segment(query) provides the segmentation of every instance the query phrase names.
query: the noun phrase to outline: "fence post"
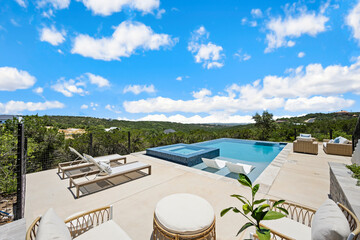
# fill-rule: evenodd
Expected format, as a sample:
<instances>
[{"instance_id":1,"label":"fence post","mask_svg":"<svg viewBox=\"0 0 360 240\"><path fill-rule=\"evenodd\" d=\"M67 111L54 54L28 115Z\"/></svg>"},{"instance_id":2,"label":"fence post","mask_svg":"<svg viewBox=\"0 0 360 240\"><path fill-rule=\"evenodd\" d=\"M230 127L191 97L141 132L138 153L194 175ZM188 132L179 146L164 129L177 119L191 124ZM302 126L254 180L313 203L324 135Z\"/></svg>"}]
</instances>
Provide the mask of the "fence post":
<instances>
[{"instance_id":1,"label":"fence post","mask_svg":"<svg viewBox=\"0 0 360 240\"><path fill-rule=\"evenodd\" d=\"M130 131L128 131L128 149L129 155L131 152L131 140Z\"/></svg>"},{"instance_id":2,"label":"fence post","mask_svg":"<svg viewBox=\"0 0 360 240\"><path fill-rule=\"evenodd\" d=\"M356 151L355 150L355 139L353 134L352 136L352 152Z\"/></svg>"},{"instance_id":3,"label":"fence post","mask_svg":"<svg viewBox=\"0 0 360 240\"><path fill-rule=\"evenodd\" d=\"M89 151L88 151L91 156L93 155L93 135L94 134L90 133L89 138Z\"/></svg>"},{"instance_id":4,"label":"fence post","mask_svg":"<svg viewBox=\"0 0 360 240\"><path fill-rule=\"evenodd\" d=\"M296 128L294 128L294 140L296 140L297 134Z\"/></svg>"},{"instance_id":5,"label":"fence post","mask_svg":"<svg viewBox=\"0 0 360 240\"><path fill-rule=\"evenodd\" d=\"M17 157L16 167L17 185L17 200L16 205L14 211L14 219L16 220L20 219L24 217L25 199L26 177L26 163L25 159L26 159L25 153L26 153L25 147L24 128L23 124L19 123L21 124L18 124L18 136Z\"/></svg>"},{"instance_id":6,"label":"fence post","mask_svg":"<svg viewBox=\"0 0 360 240\"><path fill-rule=\"evenodd\" d=\"M330 129L330 139L333 139L333 131L334 130Z\"/></svg>"}]
</instances>

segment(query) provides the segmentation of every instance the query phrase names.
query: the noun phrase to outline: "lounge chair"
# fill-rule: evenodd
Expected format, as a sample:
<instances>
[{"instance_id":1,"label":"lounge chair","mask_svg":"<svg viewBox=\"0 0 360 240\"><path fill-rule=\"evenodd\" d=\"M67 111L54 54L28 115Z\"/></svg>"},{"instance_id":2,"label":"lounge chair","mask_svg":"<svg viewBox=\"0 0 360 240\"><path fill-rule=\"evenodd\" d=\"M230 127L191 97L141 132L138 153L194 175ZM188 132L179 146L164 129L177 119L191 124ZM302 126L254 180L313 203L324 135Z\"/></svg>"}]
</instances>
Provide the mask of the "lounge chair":
<instances>
[{"instance_id":1,"label":"lounge chair","mask_svg":"<svg viewBox=\"0 0 360 240\"><path fill-rule=\"evenodd\" d=\"M64 177L66 172L70 173L72 171L90 167L90 168L94 166L94 164L89 162L88 160L72 147L69 147L70 151L77 155L77 157L74 161L64 162L58 164L58 173L62 173L62 179L66 178ZM105 163L116 162L120 160L124 160L124 163L126 163L126 157L122 156L118 154L111 154L113 155L108 155L96 157L94 158L98 161L105 162Z\"/></svg>"},{"instance_id":2,"label":"lounge chair","mask_svg":"<svg viewBox=\"0 0 360 240\"><path fill-rule=\"evenodd\" d=\"M108 164L102 162L98 162L92 157L90 155L84 154L84 156L88 161L92 163L96 166L97 170L95 170L84 173L76 174L69 178L69 184L71 189L74 185L76 188L76 197L79 198L80 190L79 192L80 187L84 187L84 186L113 178L130 173L135 172L146 169L148 170L148 175L151 175L151 165L142 163L137 161L124 164L120 166L114 167L113 168Z\"/></svg>"},{"instance_id":3,"label":"lounge chair","mask_svg":"<svg viewBox=\"0 0 360 240\"><path fill-rule=\"evenodd\" d=\"M290 214L278 220L264 221L259 225L270 230L271 239L295 240L308 239L346 239L348 240L355 239L360 232L360 224L359 220L354 213L351 212L348 208L341 204L328 199L318 210L313 209L303 206L288 202L285 202L277 206L286 209ZM271 207L274 204L275 200L269 200L268 202ZM250 234L256 240L260 238L255 234Z\"/></svg>"},{"instance_id":4,"label":"lounge chair","mask_svg":"<svg viewBox=\"0 0 360 240\"><path fill-rule=\"evenodd\" d=\"M226 166L230 172L235 173L242 173L247 175L248 174L252 171L255 167L251 165L239 163L226 162Z\"/></svg>"},{"instance_id":5,"label":"lounge chair","mask_svg":"<svg viewBox=\"0 0 360 240\"><path fill-rule=\"evenodd\" d=\"M113 214L112 206L107 206L79 214L64 221L55 213L53 209L49 209L42 218L41 216L37 217L29 227L26 234L26 240L45 239L86 239L90 240L101 239L111 240L116 239L127 240L131 240L127 233L117 224L112 220Z\"/></svg>"},{"instance_id":6,"label":"lounge chair","mask_svg":"<svg viewBox=\"0 0 360 240\"><path fill-rule=\"evenodd\" d=\"M221 169L225 167L226 163L226 161L221 160L217 159L214 159L202 158L202 160L205 164L206 166L210 168Z\"/></svg>"},{"instance_id":7,"label":"lounge chair","mask_svg":"<svg viewBox=\"0 0 360 240\"><path fill-rule=\"evenodd\" d=\"M327 154L339 155L344 156L352 156L353 151L352 146L352 142L342 137L338 137L333 140L330 140L324 139L323 148L324 152Z\"/></svg>"}]
</instances>

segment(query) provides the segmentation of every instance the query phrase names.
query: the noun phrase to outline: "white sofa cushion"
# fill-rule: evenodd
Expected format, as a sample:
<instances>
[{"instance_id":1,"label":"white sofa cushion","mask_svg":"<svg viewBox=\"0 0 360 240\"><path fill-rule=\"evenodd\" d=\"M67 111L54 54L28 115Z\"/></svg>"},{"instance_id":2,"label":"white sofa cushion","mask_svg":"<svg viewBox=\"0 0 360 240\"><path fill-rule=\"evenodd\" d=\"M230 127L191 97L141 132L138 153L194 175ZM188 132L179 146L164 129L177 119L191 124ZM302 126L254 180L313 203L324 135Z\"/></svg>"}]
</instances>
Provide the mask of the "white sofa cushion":
<instances>
[{"instance_id":1,"label":"white sofa cushion","mask_svg":"<svg viewBox=\"0 0 360 240\"><path fill-rule=\"evenodd\" d=\"M349 224L347 220L342 212L335 202L328 198L319 208L316 212L313 219L312 224L311 233L312 239L317 240L341 240L346 239L351 232L350 231Z\"/></svg>"},{"instance_id":2,"label":"white sofa cushion","mask_svg":"<svg viewBox=\"0 0 360 240\"><path fill-rule=\"evenodd\" d=\"M215 215L212 206L204 199L198 196L192 194L182 193L167 196L160 200L157 205L155 211L155 216L159 224L160 224L169 231L175 233L189 234L196 233L200 232L210 227L214 220Z\"/></svg>"},{"instance_id":3,"label":"white sofa cushion","mask_svg":"<svg viewBox=\"0 0 360 240\"><path fill-rule=\"evenodd\" d=\"M37 233L36 240L71 240L72 238L70 233L67 227L62 219L57 215L53 209L54 208L50 208L44 215L41 219Z\"/></svg>"},{"instance_id":4,"label":"white sofa cushion","mask_svg":"<svg viewBox=\"0 0 360 240\"><path fill-rule=\"evenodd\" d=\"M117 224L112 220L110 220L106 222L95 227L95 228L91 229L75 238L73 239L80 240L98 240L102 239L109 240L131 240L131 239L123 229Z\"/></svg>"},{"instance_id":5,"label":"white sofa cushion","mask_svg":"<svg viewBox=\"0 0 360 240\"><path fill-rule=\"evenodd\" d=\"M342 144L348 144L349 142L349 140L343 137L339 137L339 143Z\"/></svg>"},{"instance_id":6,"label":"white sofa cushion","mask_svg":"<svg viewBox=\"0 0 360 240\"><path fill-rule=\"evenodd\" d=\"M262 221L261 223L268 228L269 228L287 236L297 240L310 240L311 238L311 228L296 221L286 217L285 217L275 220L270 220Z\"/></svg>"}]
</instances>

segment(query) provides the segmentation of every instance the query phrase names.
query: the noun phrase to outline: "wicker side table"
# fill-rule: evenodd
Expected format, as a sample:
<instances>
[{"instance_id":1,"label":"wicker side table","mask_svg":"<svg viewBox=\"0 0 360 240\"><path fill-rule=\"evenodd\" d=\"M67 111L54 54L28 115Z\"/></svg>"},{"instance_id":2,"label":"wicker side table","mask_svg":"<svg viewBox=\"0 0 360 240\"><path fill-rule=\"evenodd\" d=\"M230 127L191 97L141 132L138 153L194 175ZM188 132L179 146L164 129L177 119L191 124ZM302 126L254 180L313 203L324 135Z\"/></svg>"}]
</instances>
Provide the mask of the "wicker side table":
<instances>
[{"instance_id":1,"label":"wicker side table","mask_svg":"<svg viewBox=\"0 0 360 240\"><path fill-rule=\"evenodd\" d=\"M153 228L153 240L188 240L192 239L203 240L216 240L215 223L215 215L212 206L204 199L195 195L182 193L180 194L174 194L166 197L160 200L157 205L154 213Z\"/></svg>"}]
</instances>

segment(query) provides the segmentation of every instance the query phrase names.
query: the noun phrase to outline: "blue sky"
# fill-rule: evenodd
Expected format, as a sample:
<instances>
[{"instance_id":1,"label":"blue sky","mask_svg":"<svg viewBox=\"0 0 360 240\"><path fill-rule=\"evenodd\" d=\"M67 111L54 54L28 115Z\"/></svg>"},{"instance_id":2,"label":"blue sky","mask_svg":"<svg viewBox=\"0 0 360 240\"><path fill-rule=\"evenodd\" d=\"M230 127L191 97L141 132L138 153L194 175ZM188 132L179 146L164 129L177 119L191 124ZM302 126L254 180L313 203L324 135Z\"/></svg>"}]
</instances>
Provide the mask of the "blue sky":
<instances>
[{"instance_id":1,"label":"blue sky","mask_svg":"<svg viewBox=\"0 0 360 240\"><path fill-rule=\"evenodd\" d=\"M211 123L217 122L232 123L250 122L253 114L267 109L276 116L293 116L313 112L329 112L341 110L359 111L360 79L360 1L348 1L224 1L98 0L6 0L1 3L0 15L0 114L36 114L89 116L116 119Z\"/></svg>"}]
</instances>

